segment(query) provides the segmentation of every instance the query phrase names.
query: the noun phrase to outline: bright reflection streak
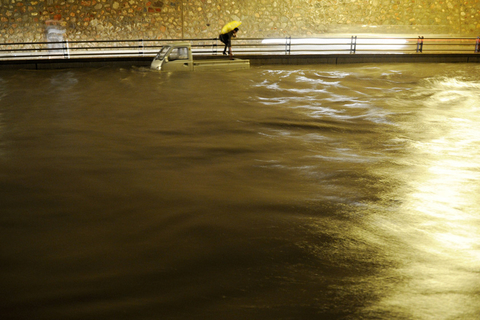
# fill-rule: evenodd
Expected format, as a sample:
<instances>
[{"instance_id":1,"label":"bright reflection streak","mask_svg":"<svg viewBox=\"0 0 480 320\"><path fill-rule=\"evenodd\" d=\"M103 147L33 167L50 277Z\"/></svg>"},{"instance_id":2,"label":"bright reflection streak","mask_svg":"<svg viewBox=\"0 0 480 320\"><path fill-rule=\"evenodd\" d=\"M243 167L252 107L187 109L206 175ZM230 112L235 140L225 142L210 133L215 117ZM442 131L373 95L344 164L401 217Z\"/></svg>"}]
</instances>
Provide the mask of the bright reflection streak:
<instances>
[{"instance_id":1,"label":"bright reflection streak","mask_svg":"<svg viewBox=\"0 0 480 320\"><path fill-rule=\"evenodd\" d=\"M407 302L411 310L402 310L419 319L455 319L478 313L478 301L474 301L478 291L480 263L480 217L478 209L480 205L479 196L480 182L480 117L478 110L480 83L464 82L457 79L444 79L429 82L432 87L418 93L424 96L423 105L419 106L418 116L405 131L413 132L411 148L407 158L403 160L414 174L396 177L407 186L402 194L389 195L402 201L399 214L403 217L400 223L402 227L393 230L402 246L402 266L398 271L404 279L409 280L393 289L391 295L381 300L376 310L398 308Z\"/></svg>"},{"instance_id":2,"label":"bright reflection streak","mask_svg":"<svg viewBox=\"0 0 480 320\"><path fill-rule=\"evenodd\" d=\"M346 44L350 45L350 39L346 39L322 38L303 38L301 39L291 39L289 42L292 44ZM283 44L287 43L285 38L281 38L279 39L266 39L262 40L262 44Z\"/></svg>"},{"instance_id":3,"label":"bright reflection streak","mask_svg":"<svg viewBox=\"0 0 480 320\"><path fill-rule=\"evenodd\" d=\"M296 46L300 49L305 50L338 50L350 48L351 42L351 38L303 38L301 39L289 39L288 41L292 46ZM405 49L408 42L408 39L398 39L386 38L388 39L375 38L363 39L357 38L356 40L357 50L400 50ZM287 41L285 38L280 39L266 39L262 40L262 44L281 45L285 45Z\"/></svg>"},{"instance_id":4,"label":"bright reflection streak","mask_svg":"<svg viewBox=\"0 0 480 320\"><path fill-rule=\"evenodd\" d=\"M365 204L365 224L359 228L363 240L368 242L371 248L381 248L382 256L391 257L391 266L387 267L368 280L373 292L380 299L361 311L375 318L394 314L396 319L476 319L480 313L478 298L480 259L480 148L480 82L464 81L459 77L426 79L417 85L407 94L414 99L402 99L398 120L394 121L400 130L400 134L391 140L402 141L403 147L401 152L392 155L392 165L372 167L371 173L387 182L385 192L379 194L380 200Z\"/></svg>"}]
</instances>

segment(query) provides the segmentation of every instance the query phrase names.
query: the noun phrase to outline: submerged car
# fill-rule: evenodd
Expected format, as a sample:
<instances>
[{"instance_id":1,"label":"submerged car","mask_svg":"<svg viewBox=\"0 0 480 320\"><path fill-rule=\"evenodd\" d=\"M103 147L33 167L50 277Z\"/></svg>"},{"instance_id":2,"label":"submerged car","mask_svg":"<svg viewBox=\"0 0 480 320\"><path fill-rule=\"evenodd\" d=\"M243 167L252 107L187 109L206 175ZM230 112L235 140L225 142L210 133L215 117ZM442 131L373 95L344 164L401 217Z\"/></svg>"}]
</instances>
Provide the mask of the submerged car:
<instances>
[{"instance_id":1,"label":"submerged car","mask_svg":"<svg viewBox=\"0 0 480 320\"><path fill-rule=\"evenodd\" d=\"M250 66L250 61L242 59L230 59L226 57L224 59L220 58L214 59L202 59L194 60L191 49L191 44L186 42L181 42L177 43L174 43L163 46L154 59L151 64L152 69L163 71L187 71L210 70L217 70L248 69Z\"/></svg>"}]
</instances>

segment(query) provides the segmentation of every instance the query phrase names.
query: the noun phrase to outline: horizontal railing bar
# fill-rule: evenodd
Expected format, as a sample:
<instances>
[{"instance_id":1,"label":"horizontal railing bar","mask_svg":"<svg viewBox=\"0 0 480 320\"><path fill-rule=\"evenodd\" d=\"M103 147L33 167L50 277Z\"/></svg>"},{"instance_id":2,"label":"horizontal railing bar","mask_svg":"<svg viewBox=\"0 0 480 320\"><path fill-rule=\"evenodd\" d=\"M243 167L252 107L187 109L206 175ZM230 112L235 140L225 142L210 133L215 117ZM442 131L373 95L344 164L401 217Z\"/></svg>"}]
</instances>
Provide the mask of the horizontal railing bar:
<instances>
[{"instance_id":1,"label":"horizontal railing bar","mask_svg":"<svg viewBox=\"0 0 480 320\"><path fill-rule=\"evenodd\" d=\"M119 49L131 49L131 51L138 51L138 49L159 48L161 48L161 46L136 47L129 47L124 46L120 47L84 47L52 48L45 48L41 49L37 48L27 49L5 50L0 50L0 52L13 52L11 51L18 52L39 51L63 51L68 49L69 50L87 50L108 49L114 50Z\"/></svg>"},{"instance_id":2,"label":"horizontal railing bar","mask_svg":"<svg viewBox=\"0 0 480 320\"><path fill-rule=\"evenodd\" d=\"M73 40L63 41L35 42L4 43L0 43L0 46L25 45L41 45L64 44L67 42L70 44L91 43L122 43L129 42L133 43L144 42L158 42L201 41L214 41L219 40L216 38L202 38L198 39L147 39L125 40L94 40L90 41L86 40L77 41ZM458 40L459 41L470 41L475 42L477 38L424 38L423 41L425 42L438 41L447 41L449 42ZM357 41L362 40L397 40L402 39L408 41L416 42L419 39L415 38L358 38ZM284 38L242 38L235 41L252 41L285 40ZM350 44L350 38L332 38L338 40L344 40ZM322 39L326 40L331 38L307 38L310 39ZM293 38L290 40L297 40L304 39L306 38ZM283 44L286 42L281 42L279 44Z\"/></svg>"},{"instance_id":3,"label":"horizontal railing bar","mask_svg":"<svg viewBox=\"0 0 480 320\"><path fill-rule=\"evenodd\" d=\"M145 39L123 40L68 40L69 44L84 43L111 43L132 42L137 43L142 41L147 42L177 42L182 41L180 42L196 41L217 40L217 38L199 38L197 39ZM44 44L63 44L67 41L45 41L43 42L30 42L8 43L0 43L0 45L21 45Z\"/></svg>"}]
</instances>

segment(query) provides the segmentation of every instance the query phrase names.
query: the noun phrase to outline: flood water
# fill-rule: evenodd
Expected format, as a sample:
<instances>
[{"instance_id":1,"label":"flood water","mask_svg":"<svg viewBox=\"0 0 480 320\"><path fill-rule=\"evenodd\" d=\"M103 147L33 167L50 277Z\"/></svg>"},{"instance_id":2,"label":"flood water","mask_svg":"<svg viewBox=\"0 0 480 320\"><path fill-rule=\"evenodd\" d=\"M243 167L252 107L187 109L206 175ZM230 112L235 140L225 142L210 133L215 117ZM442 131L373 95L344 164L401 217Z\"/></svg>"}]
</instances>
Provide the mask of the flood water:
<instances>
[{"instance_id":1,"label":"flood water","mask_svg":"<svg viewBox=\"0 0 480 320\"><path fill-rule=\"evenodd\" d=\"M480 306L480 64L371 64L367 65L262 66L235 72L160 73L141 68L114 68L0 72L0 271L0 319L56 320L75 319L183 319L273 319L479 319Z\"/></svg>"}]
</instances>

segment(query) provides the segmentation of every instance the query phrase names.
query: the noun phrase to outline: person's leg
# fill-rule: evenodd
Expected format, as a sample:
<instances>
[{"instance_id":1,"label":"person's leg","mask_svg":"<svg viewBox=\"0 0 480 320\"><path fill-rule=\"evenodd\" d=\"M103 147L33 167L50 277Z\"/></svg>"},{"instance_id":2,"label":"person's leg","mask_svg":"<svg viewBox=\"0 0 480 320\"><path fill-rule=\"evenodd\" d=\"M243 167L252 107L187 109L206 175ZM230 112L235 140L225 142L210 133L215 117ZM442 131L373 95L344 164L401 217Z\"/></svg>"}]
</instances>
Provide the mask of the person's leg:
<instances>
[{"instance_id":1,"label":"person's leg","mask_svg":"<svg viewBox=\"0 0 480 320\"><path fill-rule=\"evenodd\" d=\"M227 39L229 40L225 42L226 47L225 48L225 56L226 54L226 49L228 48L229 55L231 56L231 39Z\"/></svg>"},{"instance_id":2,"label":"person's leg","mask_svg":"<svg viewBox=\"0 0 480 320\"><path fill-rule=\"evenodd\" d=\"M223 54L226 55L227 46L227 42L225 41L224 36L222 33L219 37L219 39L224 45L224 47Z\"/></svg>"}]
</instances>

